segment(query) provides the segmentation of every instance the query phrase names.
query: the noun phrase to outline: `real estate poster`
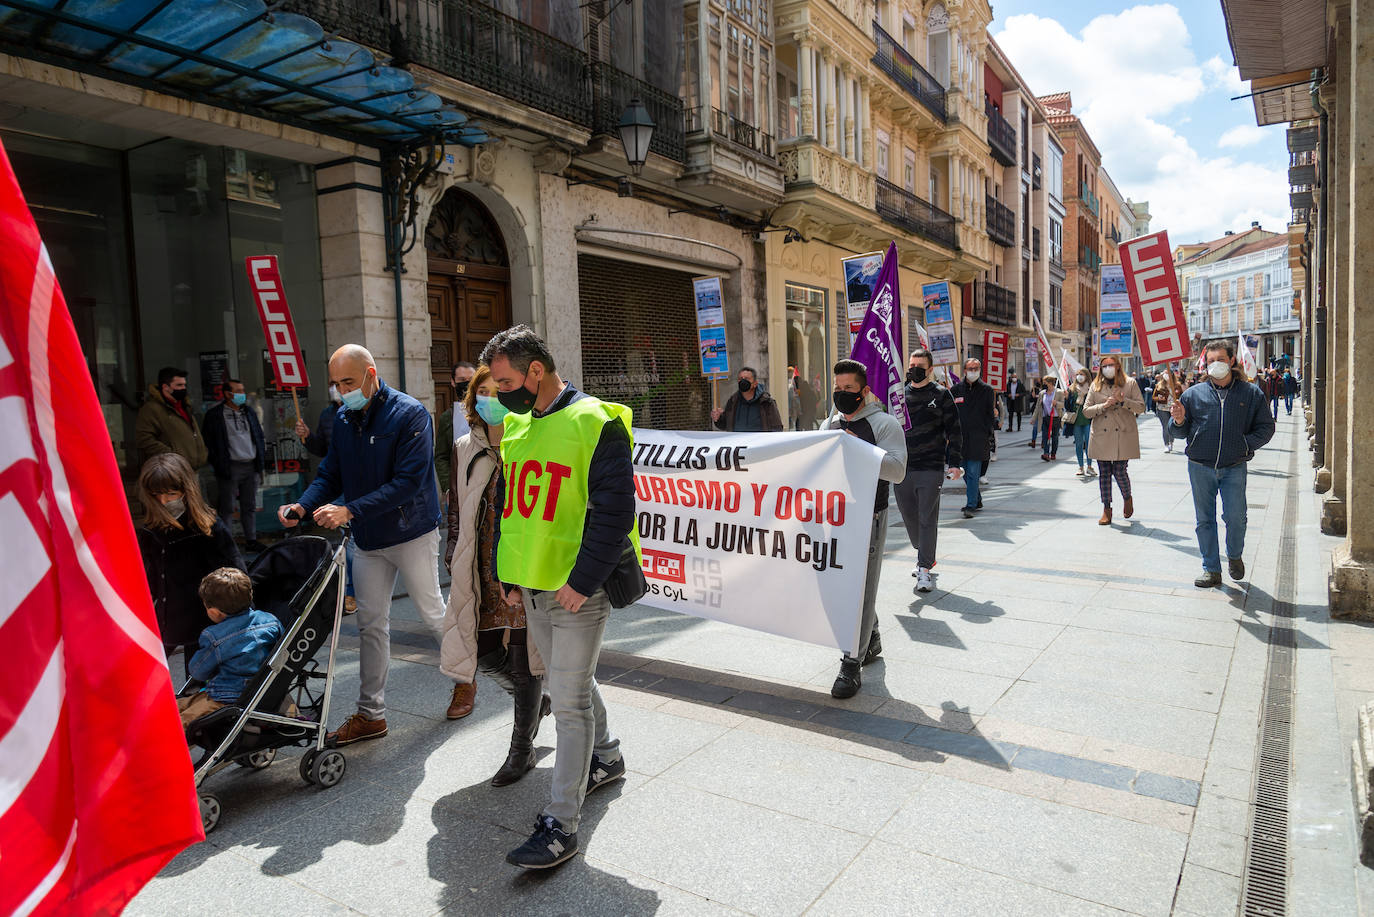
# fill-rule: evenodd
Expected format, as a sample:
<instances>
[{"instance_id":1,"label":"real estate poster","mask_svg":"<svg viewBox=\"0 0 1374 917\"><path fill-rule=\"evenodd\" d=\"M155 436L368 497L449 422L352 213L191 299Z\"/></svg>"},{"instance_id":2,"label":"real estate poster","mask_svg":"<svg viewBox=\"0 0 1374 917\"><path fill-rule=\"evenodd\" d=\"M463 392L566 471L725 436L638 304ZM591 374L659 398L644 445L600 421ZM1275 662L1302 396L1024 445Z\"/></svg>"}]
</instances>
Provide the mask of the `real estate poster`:
<instances>
[{"instance_id":1,"label":"real estate poster","mask_svg":"<svg viewBox=\"0 0 1374 917\"><path fill-rule=\"evenodd\" d=\"M922 293L926 316L926 329L935 365L959 364L959 355L948 281L940 281L935 283L922 285Z\"/></svg>"},{"instance_id":2,"label":"real estate poster","mask_svg":"<svg viewBox=\"0 0 1374 917\"><path fill-rule=\"evenodd\" d=\"M699 342L703 375L729 375L729 364L726 344L725 329L721 327L699 328Z\"/></svg>"},{"instance_id":3,"label":"real estate poster","mask_svg":"<svg viewBox=\"0 0 1374 917\"><path fill-rule=\"evenodd\" d=\"M724 325L722 289L721 278L716 276L693 278L693 284L697 315L697 323L700 328Z\"/></svg>"},{"instance_id":4,"label":"real estate poster","mask_svg":"<svg viewBox=\"0 0 1374 917\"><path fill-rule=\"evenodd\" d=\"M851 348L868 309L883 261L883 252L873 252L845 259L841 261L845 291L845 296L851 341Z\"/></svg>"},{"instance_id":5,"label":"real estate poster","mask_svg":"<svg viewBox=\"0 0 1374 917\"><path fill-rule=\"evenodd\" d=\"M1099 345L1101 354L1127 355L1133 353L1133 331L1131 306L1123 267L1119 264L1105 264L1101 268L1100 331Z\"/></svg>"}]
</instances>

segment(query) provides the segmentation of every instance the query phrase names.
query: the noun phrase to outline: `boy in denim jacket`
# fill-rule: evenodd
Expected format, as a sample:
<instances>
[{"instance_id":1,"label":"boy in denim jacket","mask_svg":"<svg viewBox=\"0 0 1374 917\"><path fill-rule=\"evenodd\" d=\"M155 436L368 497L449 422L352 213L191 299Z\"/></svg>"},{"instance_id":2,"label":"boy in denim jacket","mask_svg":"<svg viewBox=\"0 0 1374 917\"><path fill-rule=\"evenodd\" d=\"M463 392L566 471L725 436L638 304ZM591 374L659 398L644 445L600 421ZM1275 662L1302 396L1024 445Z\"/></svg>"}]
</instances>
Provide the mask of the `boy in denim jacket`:
<instances>
[{"instance_id":1,"label":"boy in denim jacket","mask_svg":"<svg viewBox=\"0 0 1374 917\"><path fill-rule=\"evenodd\" d=\"M201 633L198 649L188 664L191 679L205 683L204 688L193 695L177 697L183 725L237 700L249 679L262 667L283 633L282 625L274 615L252 608L252 583L248 576L238 568L224 567L210 572L200 583L199 595L213 623Z\"/></svg>"}]
</instances>

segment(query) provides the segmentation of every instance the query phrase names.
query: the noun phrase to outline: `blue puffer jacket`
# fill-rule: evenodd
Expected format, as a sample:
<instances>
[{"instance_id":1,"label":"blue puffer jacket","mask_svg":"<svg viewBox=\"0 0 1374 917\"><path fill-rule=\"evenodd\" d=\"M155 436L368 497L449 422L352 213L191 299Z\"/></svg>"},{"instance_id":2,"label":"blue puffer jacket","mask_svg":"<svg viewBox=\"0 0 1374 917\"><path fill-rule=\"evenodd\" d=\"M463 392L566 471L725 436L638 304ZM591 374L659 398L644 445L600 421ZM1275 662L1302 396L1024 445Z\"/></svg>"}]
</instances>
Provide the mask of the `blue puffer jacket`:
<instances>
[{"instance_id":1,"label":"blue puffer jacket","mask_svg":"<svg viewBox=\"0 0 1374 917\"><path fill-rule=\"evenodd\" d=\"M364 411L355 411L340 407L335 418L329 450L320 464L315 479L297 502L309 512L341 498L353 517L351 524L353 537L359 549L376 550L407 542L436 529L440 520L439 501L433 466L433 425L427 410L415 399L382 383Z\"/></svg>"},{"instance_id":2,"label":"blue puffer jacket","mask_svg":"<svg viewBox=\"0 0 1374 917\"><path fill-rule=\"evenodd\" d=\"M223 703L231 703L238 699L246 684L263 666L283 633L281 622L272 613L251 609L209 626L201 633L198 650L191 658L188 668L189 676L195 680L205 682L210 698Z\"/></svg>"},{"instance_id":3,"label":"blue puffer jacket","mask_svg":"<svg viewBox=\"0 0 1374 917\"><path fill-rule=\"evenodd\" d=\"M1268 410L1267 401L1258 386L1233 376L1234 381L1225 389L1220 389L1209 381L1196 384L1187 389L1180 398L1187 414L1183 424L1172 423L1173 437L1187 439L1186 453L1189 459L1212 467L1223 468L1250 460L1257 450L1269 442L1275 431L1275 423Z\"/></svg>"}]
</instances>

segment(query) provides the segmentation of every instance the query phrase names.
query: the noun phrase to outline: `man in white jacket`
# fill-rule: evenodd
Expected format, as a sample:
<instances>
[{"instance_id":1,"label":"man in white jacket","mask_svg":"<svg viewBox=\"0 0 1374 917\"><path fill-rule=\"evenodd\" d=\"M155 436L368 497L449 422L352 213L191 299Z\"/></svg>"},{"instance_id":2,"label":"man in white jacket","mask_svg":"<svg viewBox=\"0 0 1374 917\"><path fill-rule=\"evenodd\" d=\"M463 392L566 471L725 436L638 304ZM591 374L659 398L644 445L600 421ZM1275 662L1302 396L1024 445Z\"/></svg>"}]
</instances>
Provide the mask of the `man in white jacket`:
<instances>
[{"instance_id":1,"label":"man in white jacket","mask_svg":"<svg viewBox=\"0 0 1374 917\"><path fill-rule=\"evenodd\" d=\"M877 659L881 653L881 643L877 625L876 599L888 524L889 483L900 483L906 475L907 450L904 432L899 422L885 411L870 389L864 365L854 360L841 360L834 366L835 390L832 397L836 410L821 427L828 430L842 430L876 446L884 452L876 490L857 656L845 655L831 691L832 696L840 699L853 697L861 687L861 667Z\"/></svg>"}]
</instances>

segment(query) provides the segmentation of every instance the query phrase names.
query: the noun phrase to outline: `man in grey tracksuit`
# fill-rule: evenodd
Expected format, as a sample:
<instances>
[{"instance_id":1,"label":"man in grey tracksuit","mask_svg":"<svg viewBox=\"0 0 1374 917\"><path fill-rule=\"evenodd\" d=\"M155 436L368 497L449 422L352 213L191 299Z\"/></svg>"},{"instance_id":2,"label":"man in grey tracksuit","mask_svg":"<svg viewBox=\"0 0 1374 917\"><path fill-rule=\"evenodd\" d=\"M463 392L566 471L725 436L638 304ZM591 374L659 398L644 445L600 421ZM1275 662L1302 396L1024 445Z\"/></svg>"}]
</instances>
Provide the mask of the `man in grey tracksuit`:
<instances>
[{"instance_id":1,"label":"man in grey tracksuit","mask_svg":"<svg viewBox=\"0 0 1374 917\"><path fill-rule=\"evenodd\" d=\"M876 597L888 525L889 482L898 483L905 477L907 452L904 434L900 423L885 411L869 389L865 365L853 360L840 360L834 367L835 389L833 402L837 410L822 424L822 429L844 431L874 445L885 453L882 460L876 489L860 631L860 642L856 656L845 655L831 691L833 698L848 698L854 696L861 686L860 668L878 658L881 652L881 643L877 627Z\"/></svg>"}]
</instances>

